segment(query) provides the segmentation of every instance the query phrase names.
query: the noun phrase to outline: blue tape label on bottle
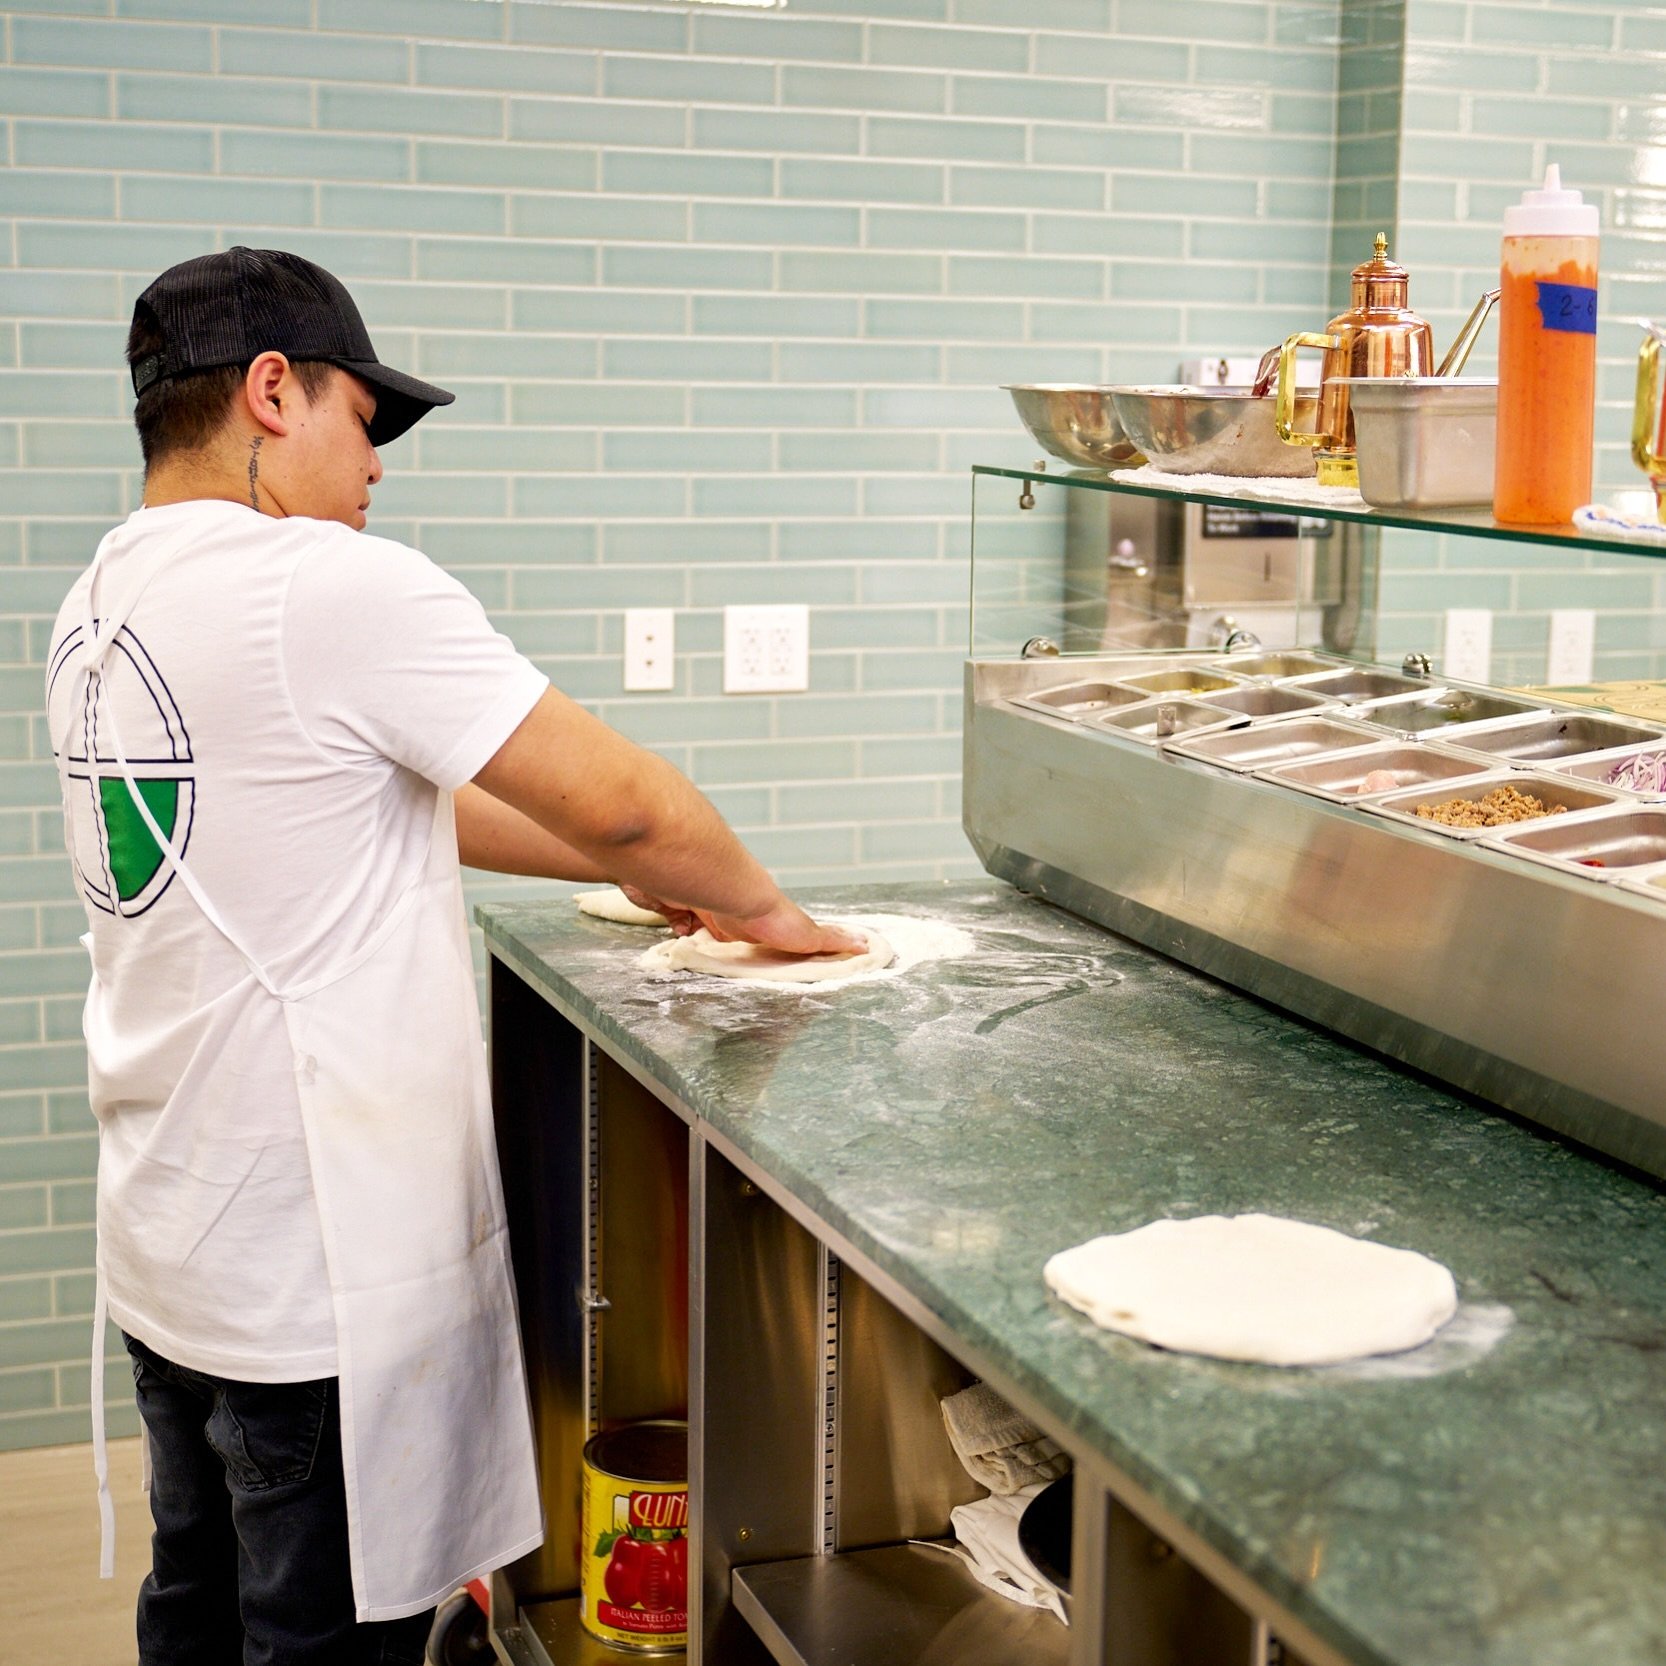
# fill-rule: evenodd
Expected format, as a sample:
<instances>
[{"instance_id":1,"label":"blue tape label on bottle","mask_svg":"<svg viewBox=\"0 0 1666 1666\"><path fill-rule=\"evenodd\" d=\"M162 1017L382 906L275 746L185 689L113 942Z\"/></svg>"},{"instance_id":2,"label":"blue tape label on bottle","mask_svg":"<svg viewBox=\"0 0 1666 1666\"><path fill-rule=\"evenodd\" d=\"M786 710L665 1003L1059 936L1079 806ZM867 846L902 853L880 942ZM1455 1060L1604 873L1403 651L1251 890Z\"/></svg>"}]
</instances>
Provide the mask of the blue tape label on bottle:
<instances>
[{"instance_id":1,"label":"blue tape label on bottle","mask_svg":"<svg viewBox=\"0 0 1666 1666\"><path fill-rule=\"evenodd\" d=\"M1597 292L1595 287L1543 282L1538 282L1537 287L1537 302L1544 329L1595 335L1597 326L1596 317Z\"/></svg>"}]
</instances>

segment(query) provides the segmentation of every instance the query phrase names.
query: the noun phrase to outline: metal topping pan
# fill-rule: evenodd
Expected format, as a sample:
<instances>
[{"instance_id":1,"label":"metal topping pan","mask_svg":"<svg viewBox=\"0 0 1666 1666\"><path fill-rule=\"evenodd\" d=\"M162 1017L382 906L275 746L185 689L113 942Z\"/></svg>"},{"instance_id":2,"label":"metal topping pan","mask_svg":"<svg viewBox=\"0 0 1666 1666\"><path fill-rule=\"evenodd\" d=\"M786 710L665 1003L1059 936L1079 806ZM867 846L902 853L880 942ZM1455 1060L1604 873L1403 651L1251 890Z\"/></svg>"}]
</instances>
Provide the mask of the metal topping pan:
<instances>
[{"instance_id":1,"label":"metal topping pan","mask_svg":"<svg viewBox=\"0 0 1666 1666\"><path fill-rule=\"evenodd\" d=\"M1531 823L1495 834L1482 841L1485 847L1534 860L1568 873L1600 880L1611 880L1632 871L1666 863L1666 806L1625 804L1573 818Z\"/></svg>"},{"instance_id":2,"label":"metal topping pan","mask_svg":"<svg viewBox=\"0 0 1666 1666\"><path fill-rule=\"evenodd\" d=\"M1514 826L1540 825L1546 819L1600 809L1620 801L1614 790L1572 780L1565 776L1499 770L1439 786L1387 794L1367 802L1363 807L1376 814L1457 839L1473 840L1504 831L1504 826L1478 821L1465 826L1417 812L1457 805L1478 807L1498 792L1528 797L1544 807L1544 814L1523 819Z\"/></svg>"},{"instance_id":3,"label":"metal topping pan","mask_svg":"<svg viewBox=\"0 0 1666 1666\"><path fill-rule=\"evenodd\" d=\"M1356 803L1369 796L1478 776L1488 768L1481 762L1427 744L1381 744L1300 763L1286 764L1255 771L1257 777L1340 803Z\"/></svg>"},{"instance_id":4,"label":"metal topping pan","mask_svg":"<svg viewBox=\"0 0 1666 1666\"><path fill-rule=\"evenodd\" d=\"M1089 726L1097 731L1121 735L1149 744L1159 744L1173 736L1190 732L1246 724L1248 720L1239 714L1223 711L1201 702L1181 699L1151 699L1143 703L1093 719Z\"/></svg>"},{"instance_id":5,"label":"metal topping pan","mask_svg":"<svg viewBox=\"0 0 1666 1666\"><path fill-rule=\"evenodd\" d=\"M1242 652L1210 661L1211 666L1242 677L1276 680L1336 670L1343 662L1313 653L1271 650Z\"/></svg>"},{"instance_id":6,"label":"metal topping pan","mask_svg":"<svg viewBox=\"0 0 1666 1666\"><path fill-rule=\"evenodd\" d=\"M1093 681L1070 683L1018 698L1015 703L1049 715L1079 722L1115 708L1133 704L1149 698L1147 692L1112 682Z\"/></svg>"},{"instance_id":7,"label":"metal topping pan","mask_svg":"<svg viewBox=\"0 0 1666 1666\"><path fill-rule=\"evenodd\" d=\"M1290 685L1324 695L1328 699L1348 704L1356 704L1419 694L1427 696L1431 691L1427 680L1395 673L1349 667L1302 676Z\"/></svg>"},{"instance_id":8,"label":"metal topping pan","mask_svg":"<svg viewBox=\"0 0 1666 1666\"><path fill-rule=\"evenodd\" d=\"M1548 768L1581 781L1600 784L1622 795L1650 801L1666 800L1666 736L1653 741L1594 753L1569 761L1553 762Z\"/></svg>"},{"instance_id":9,"label":"metal topping pan","mask_svg":"<svg viewBox=\"0 0 1666 1666\"><path fill-rule=\"evenodd\" d=\"M1258 719L1329 707L1333 703L1319 695L1285 686L1261 685L1246 687L1198 696L1201 703L1236 712Z\"/></svg>"},{"instance_id":10,"label":"metal topping pan","mask_svg":"<svg viewBox=\"0 0 1666 1666\"><path fill-rule=\"evenodd\" d=\"M1249 727L1184 738L1167 743L1171 751L1236 772L1245 772L1357 748L1373 739L1372 731L1356 723L1340 721L1327 717L1295 717L1281 721L1252 723Z\"/></svg>"},{"instance_id":11,"label":"metal topping pan","mask_svg":"<svg viewBox=\"0 0 1666 1666\"><path fill-rule=\"evenodd\" d=\"M1148 695L1166 694L1189 696L1242 687L1240 679L1212 670L1192 668L1166 670L1144 675L1122 678L1131 686L1142 690Z\"/></svg>"},{"instance_id":12,"label":"metal topping pan","mask_svg":"<svg viewBox=\"0 0 1666 1666\"><path fill-rule=\"evenodd\" d=\"M1385 701L1359 711L1360 720L1407 735L1445 732L1472 724L1489 723L1507 718L1533 716L1544 711L1544 706L1529 700L1475 692L1463 689L1442 688L1402 699Z\"/></svg>"},{"instance_id":13,"label":"metal topping pan","mask_svg":"<svg viewBox=\"0 0 1666 1666\"><path fill-rule=\"evenodd\" d=\"M1490 754L1524 766L1584 756L1596 752L1651 741L1666 745L1666 736L1658 729L1629 720L1567 711L1551 711L1466 731L1460 738L1465 750Z\"/></svg>"}]
</instances>

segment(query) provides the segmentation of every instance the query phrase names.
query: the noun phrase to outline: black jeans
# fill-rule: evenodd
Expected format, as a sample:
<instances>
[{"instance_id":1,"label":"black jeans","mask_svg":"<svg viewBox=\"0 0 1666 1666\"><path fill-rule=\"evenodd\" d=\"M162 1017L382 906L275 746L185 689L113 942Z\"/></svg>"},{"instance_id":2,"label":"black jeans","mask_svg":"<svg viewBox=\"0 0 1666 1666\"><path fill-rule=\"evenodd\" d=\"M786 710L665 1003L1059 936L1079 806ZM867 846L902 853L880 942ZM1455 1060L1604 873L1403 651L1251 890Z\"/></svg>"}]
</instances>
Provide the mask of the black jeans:
<instances>
[{"instance_id":1,"label":"black jeans","mask_svg":"<svg viewBox=\"0 0 1666 1666\"><path fill-rule=\"evenodd\" d=\"M139 1666L421 1666L432 1612L397 1621L360 1625L354 1621L336 1379L263 1385L212 1377L171 1363L132 1337L124 1337L132 1359L138 1407L149 1438L152 1463L153 1567L139 1591L138 1620Z\"/></svg>"}]
</instances>

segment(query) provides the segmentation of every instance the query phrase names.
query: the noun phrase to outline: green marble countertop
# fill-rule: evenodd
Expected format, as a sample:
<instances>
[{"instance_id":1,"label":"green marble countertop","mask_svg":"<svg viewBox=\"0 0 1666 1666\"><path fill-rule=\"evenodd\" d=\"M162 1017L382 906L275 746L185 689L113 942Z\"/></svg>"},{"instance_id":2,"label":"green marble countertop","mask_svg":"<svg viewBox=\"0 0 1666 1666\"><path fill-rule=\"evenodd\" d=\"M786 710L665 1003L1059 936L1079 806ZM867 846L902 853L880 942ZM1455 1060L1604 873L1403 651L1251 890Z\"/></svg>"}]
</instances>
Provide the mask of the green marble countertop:
<instances>
[{"instance_id":1,"label":"green marble countertop","mask_svg":"<svg viewBox=\"0 0 1666 1666\"><path fill-rule=\"evenodd\" d=\"M1666 1659L1666 1194L1003 884L823 890L804 899L828 918L894 913L954 923L976 939L973 956L925 963L897 978L828 991L745 987L692 977L650 983L634 963L651 934L582 917L568 901L481 909L491 951L549 986L606 1045L629 1057L922 1303L1075 1444L1112 1462L1350 1659L1393 1666L1660 1666ZM1103 1332L1047 1295L1040 1268L1053 1251L1159 1217L1253 1211L1292 1216L1430 1254L1453 1269L1463 1304L1449 1328L1419 1351L1342 1368L1283 1370L1170 1354Z\"/></svg>"}]
</instances>

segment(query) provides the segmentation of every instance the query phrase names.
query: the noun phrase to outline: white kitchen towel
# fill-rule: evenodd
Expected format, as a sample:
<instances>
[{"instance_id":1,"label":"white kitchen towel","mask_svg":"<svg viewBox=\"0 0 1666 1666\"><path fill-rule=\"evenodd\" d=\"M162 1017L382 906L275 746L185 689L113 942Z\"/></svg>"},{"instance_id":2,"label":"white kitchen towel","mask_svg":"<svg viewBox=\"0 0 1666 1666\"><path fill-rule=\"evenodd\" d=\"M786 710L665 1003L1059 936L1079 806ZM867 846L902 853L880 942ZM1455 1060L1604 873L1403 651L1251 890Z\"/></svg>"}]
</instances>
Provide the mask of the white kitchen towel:
<instances>
[{"instance_id":1,"label":"white kitchen towel","mask_svg":"<svg viewBox=\"0 0 1666 1666\"><path fill-rule=\"evenodd\" d=\"M1298 511L1305 509L1364 510L1368 507L1355 487L1319 485L1312 477L1256 477L1173 473L1148 464L1136 469L1114 471L1114 477L1120 484L1156 486L1177 491L1247 498L1258 502L1279 503Z\"/></svg>"},{"instance_id":2,"label":"white kitchen towel","mask_svg":"<svg viewBox=\"0 0 1666 1666\"><path fill-rule=\"evenodd\" d=\"M1592 535L1635 542L1666 543L1666 525L1662 525L1658 515L1645 511L1630 513L1599 503L1584 506L1574 510L1573 521L1578 531Z\"/></svg>"},{"instance_id":3,"label":"white kitchen towel","mask_svg":"<svg viewBox=\"0 0 1666 1666\"><path fill-rule=\"evenodd\" d=\"M1060 1591L1043 1577L1020 1548L1017 1525L1026 1505L1040 1492L1046 1483L1039 1483L1007 1496L994 1496L952 1509L950 1518L959 1544L938 1546L963 1560L981 1584L1020 1605L1050 1610L1063 1624L1069 1624Z\"/></svg>"},{"instance_id":4,"label":"white kitchen towel","mask_svg":"<svg viewBox=\"0 0 1666 1666\"><path fill-rule=\"evenodd\" d=\"M950 1442L971 1478L997 1495L1010 1495L1027 1486L1060 1477L1070 1469L1070 1460L1055 1442L1041 1433L986 1384L976 1383L962 1391L939 1402Z\"/></svg>"}]
</instances>

